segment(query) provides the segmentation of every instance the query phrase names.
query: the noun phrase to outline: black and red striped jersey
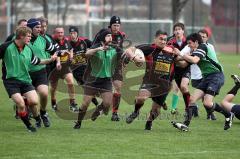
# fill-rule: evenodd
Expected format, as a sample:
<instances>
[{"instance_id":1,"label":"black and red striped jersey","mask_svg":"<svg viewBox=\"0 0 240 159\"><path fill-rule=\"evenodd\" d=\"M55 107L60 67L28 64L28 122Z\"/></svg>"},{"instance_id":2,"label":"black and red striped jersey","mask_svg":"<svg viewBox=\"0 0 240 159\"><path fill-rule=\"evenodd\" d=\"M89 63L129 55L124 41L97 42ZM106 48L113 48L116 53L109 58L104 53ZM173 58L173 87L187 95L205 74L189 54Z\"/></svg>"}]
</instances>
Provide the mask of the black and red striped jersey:
<instances>
[{"instance_id":1,"label":"black and red striped jersey","mask_svg":"<svg viewBox=\"0 0 240 159\"><path fill-rule=\"evenodd\" d=\"M170 81L172 80L174 71L175 55L171 53L166 52L161 48L158 47L154 44L146 44L148 45L143 45L135 46L138 48L142 50L145 56L146 61L146 65L145 74L143 78L143 83L147 84L160 84L158 83L164 79Z\"/></svg>"}]
</instances>

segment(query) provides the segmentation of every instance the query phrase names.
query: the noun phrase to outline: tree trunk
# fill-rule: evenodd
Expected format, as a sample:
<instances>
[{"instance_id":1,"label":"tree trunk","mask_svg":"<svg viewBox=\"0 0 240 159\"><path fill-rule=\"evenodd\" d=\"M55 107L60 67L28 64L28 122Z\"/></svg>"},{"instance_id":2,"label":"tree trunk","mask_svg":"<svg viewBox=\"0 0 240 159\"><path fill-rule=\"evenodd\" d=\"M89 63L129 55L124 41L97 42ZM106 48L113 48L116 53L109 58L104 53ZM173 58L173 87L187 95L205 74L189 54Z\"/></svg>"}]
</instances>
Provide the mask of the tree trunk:
<instances>
[{"instance_id":1,"label":"tree trunk","mask_svg":"<svg viewBox=\"0 0 240 159\"><path fill-rule=\"evenodd\" d=\"M172 17L173 23L175 23L179 21L180 15L182 10L186 4L189 0L173 0L171 1L172 11Z\"/></svg>"}]
</instances>

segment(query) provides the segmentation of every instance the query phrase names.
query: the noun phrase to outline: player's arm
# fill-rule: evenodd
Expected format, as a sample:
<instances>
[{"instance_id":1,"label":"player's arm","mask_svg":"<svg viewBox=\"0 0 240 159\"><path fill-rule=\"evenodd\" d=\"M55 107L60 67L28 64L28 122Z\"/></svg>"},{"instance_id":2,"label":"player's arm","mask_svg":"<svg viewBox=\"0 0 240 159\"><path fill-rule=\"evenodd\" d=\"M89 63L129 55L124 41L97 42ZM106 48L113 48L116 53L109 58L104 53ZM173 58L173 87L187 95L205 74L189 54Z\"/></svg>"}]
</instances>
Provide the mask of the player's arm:
<instances>
[{"instance_id":1,"label":"player's arm","mask_svg":"<svg viewBox=\"0 0 240 159\"><path fill-rule=\"evenodd\" d=\"M107 47L100 46L99 44L97 45L95 45L91 47L91 48L87 50L86 54L85 54L87 58L88 58L94 55L99 51L102 51L107 49Z\"/></svg>"}]
</instances>

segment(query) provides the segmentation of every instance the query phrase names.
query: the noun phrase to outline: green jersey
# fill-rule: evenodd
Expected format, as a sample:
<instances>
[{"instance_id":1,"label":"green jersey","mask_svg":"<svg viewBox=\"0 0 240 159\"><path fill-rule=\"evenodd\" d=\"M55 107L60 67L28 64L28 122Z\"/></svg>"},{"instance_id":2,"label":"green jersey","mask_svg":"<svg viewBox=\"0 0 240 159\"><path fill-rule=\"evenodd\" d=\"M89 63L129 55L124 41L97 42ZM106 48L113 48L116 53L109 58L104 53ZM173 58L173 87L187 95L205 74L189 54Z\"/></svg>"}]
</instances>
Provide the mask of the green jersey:
<instances>
[{"instance_id":1,"label":"green jersey","mask_svg":"<svg viewBox=\"0 0 240 159\"><path fill-rule=\"evenodd\" d=\"M18 47L15 42L16 41L11 41L6 43L5 43L0 46L0 57L3 61L4 62L3 71L3 79L15 79L21 81L25 83L31 83L32 81L29 74L30 66L39 64L40 63L40 59L33 54L33 50L27 45L24 46L22 51L20 52Z\"/></svg>"},{"instance_id":2,"label":"green jersey","mask_svg":"<svg viewBox=\"0 0 240 159\"><path fill-rule=\"evenodd\" d=\"M35 55L41 59L47 59L51 56L49 55L52 54L57 50L55 46L51 43L44 37L40 35L36 37L32 37L31 42L29 45L32 49L34 51ZM45 65L32 65L30 69L30 72L35 72L40 70L46 67Z\"/></svg>"},{"instance_id":3,"label":"green jersey","mask_svg":"<svg viewBox=\"0 0 240 159\"><path fill-rule=\"evenodd\" d=\"M91 71L91 75L98 78L111 78L115 70L117 62L118 55L116 49L112 47L110 47L106 50L102 51L98 51L90 58L89 63L90 61ZM100 46L101 45L96 45L91 48L96 48Z\"/></svg>"},{"instance_id":4,"label":"green jersey","mask_svg":"<svg viewBox=\"0 0 240 159\"><path fill-rule=\"evenodd\" d=\"M197 49L197 50L192 53L193 56L197 56L201 59L200 60L197 65L198 65L202 73L203 77L205 77L210 74L220 72L224 71L223 70L223 69L217 58L215 51L209 47L208 48L206 44L200 44Z\"/></svg>"}]
</instances>

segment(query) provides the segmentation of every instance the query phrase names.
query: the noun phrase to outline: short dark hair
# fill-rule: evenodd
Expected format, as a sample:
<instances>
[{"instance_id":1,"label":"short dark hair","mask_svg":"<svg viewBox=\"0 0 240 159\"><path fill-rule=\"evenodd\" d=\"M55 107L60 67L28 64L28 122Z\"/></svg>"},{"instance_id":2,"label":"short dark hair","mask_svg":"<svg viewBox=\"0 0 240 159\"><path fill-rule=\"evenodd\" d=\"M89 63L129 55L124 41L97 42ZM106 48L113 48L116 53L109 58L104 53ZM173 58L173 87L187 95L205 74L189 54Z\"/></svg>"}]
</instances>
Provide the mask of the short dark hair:
<instances>
[{"instance_id":1,"label":"short dark hair","mask_svg":"<svg viewBox=\"0 0 240 159\"><path fill-rule=\"evenodd\" d=\"M174 31L176 27L181 27L183 31L184 29L185 31L185 25L182 23L178 22L174 24L173 29Z\"/></svg>"},{"instance_id":2,"label":"short dark hair","mask_svg":"<svg viewBox=\"0 0 240 159\"><path fill-rule=\"evenodd\" d=\"M157 30L155 34L155 37L158 37L160 35L166 35L167 36L168 35L167 32L165 32L161 30Z\"/></svg>"},{"instance_id":3,"label":"short dark hair","mask_svg":"<svg viewBox=\"0 0 240 159\"><path fill-rule=\"evenodd\" d=\"M207 35L208 38L209 36L209 34L207 30L203 29L202 29L198 31L198 33L202 33Z\"/></svg>"},{"instance_id":4,"label":"short dark hair","mask_svg":"<svg viewBox=\"0 0 240 159\"><path fill-rule=\"evenodd\" d=\"M25 19L22 19L18 20L17 24L18 26L23 22L27 22L27 20Z\"/></svg>"},{"instance_id":5,"label":"short dark hair","mask_svg":"<svg viewBox=\"0 0 240 159\"><path fill-rule=\"evenodd\" d=\"M187 41L190 40L194 42L198 41L199 44L203 43L202 38L198 33L193 33L188 36L187 37Z\"/></svg>"}]
</instances>

